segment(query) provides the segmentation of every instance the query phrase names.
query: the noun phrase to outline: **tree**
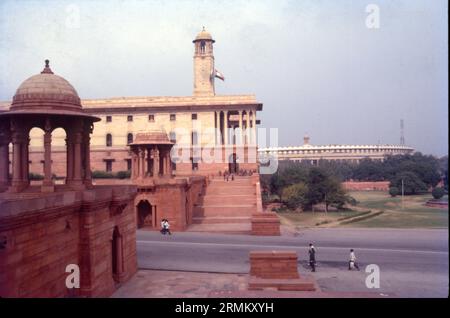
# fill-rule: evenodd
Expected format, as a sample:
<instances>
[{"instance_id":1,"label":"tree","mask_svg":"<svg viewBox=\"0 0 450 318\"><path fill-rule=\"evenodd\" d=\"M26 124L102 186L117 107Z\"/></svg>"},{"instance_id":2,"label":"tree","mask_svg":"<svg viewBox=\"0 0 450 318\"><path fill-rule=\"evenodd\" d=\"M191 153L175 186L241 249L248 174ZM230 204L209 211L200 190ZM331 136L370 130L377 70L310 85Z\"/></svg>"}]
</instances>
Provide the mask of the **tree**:
<instances>
[{"instance_id":1,"label":"tree","mask_svg":"<svg viewBox=\"0 0 450 318\"><path fill-rule=\"evenodd\" d=\"M399 189L396 187L393 186L389 187L389 193L392 197L396 197L399 193Z\"/></svg>"},{"instance_id":2,"label":"tree","mask_svg":"<svg viewBox=\"0 0 450 318\"><path fill-rule=\"evenodd\" d=\"M444 196L445 192L445 190L441 187L437 187L432 190L432 195L434 198L435 199L440 199Z\"/></svg>"},{"instance_id":3,"label":"tree","mask_svg":"<svg viewBox=\"0 0 450 318\"><path fill-rule=\"evenodd\" d=\"M418 175L410 171L409 171L399 173L392 179L390 183L390 187L396 187L401 190L402 186L402 179L403 181L403 186L405 195L415 194L428 191L428 186L422 181Z\"/></svg>"},{"instance_id":4,"label":"tree","mask_svg":"<svg viewBox=\"0 0 450 318\"><path fill-rule=\"evenodd\" d=\"M301 182L296 184L291 185L284 188L282 192L283 201L289 208L294 209L300 207L303 209L307 208L307 202L308 204L307 198L308 188L305 183Z\"/></svg>"}]
</instances>

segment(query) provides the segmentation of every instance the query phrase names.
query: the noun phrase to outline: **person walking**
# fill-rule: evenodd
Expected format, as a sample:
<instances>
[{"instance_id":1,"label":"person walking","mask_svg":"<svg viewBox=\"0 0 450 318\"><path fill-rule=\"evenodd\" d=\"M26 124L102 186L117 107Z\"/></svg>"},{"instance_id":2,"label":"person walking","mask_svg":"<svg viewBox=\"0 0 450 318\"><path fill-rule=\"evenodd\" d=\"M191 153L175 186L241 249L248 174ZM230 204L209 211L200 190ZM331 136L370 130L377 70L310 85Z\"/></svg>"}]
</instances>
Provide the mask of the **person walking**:
<instances>
[{"instance_id":1,"label":"person walking","mask_svg":"<svg viewBox=\"0 0 450 318\"><path fill-rule=\"evenodd\" d=\"M169 233L167 234L171 235L170 229L170 225L168 220L166 218L165 221L164 225L166 233Z\"/></svg>"},{"instance_id":2,"label":"person walking","mask_svg":"<svg viewBox=\"0 0 450 318\"><path fill-rule=\"evenodd\" d=\"M165 235L166 234L165 223L166 219L162 219L161 222L161 231L160 229L161 234Z\"/></svg>"},{"instance_id":3,"label":"person walking","mask_svg":"<svg viewBox=\"0 0 450 318\"><path fill-rule=\"evenodd\" d=\"M312 270L310 271L315 272L316 270L316 260L315 256L316 252L315 248L311 242L309 245L309 252L308 250L309 256L309 263L311 267Z\"/></svg>"},{"instance_id":4,"label":"person walking","mask_svg":"<svg viewBox=\"0 0 450 318\"><path fill-rule=\"evenodd\" d=\"M348 270L355 268L359 271L360 270L358 265L356 261L356 257L353 249L350 249L349 265Z\"/></svg>"}]
</instances>

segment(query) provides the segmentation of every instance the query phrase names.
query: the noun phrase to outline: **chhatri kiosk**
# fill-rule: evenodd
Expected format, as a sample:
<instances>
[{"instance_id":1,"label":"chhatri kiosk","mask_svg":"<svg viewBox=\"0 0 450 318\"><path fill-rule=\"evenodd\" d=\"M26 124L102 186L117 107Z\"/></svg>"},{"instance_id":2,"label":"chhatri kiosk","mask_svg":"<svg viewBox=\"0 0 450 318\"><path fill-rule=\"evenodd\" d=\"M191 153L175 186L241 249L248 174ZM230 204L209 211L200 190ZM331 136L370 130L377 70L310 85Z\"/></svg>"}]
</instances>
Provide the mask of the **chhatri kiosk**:
<instances>
[{"instance_id":1,"label":"chhatri kiosk","mask_svg":"<svg viewBox=\"0 0 450 318\"><path fill-rule=\"evenodd\" d=\"M136 272L137 266L133 200L137 189L131 185L93 186L91 180L90 157L90 135L93 129L93 124L98 118L85 113L75 89L67 80L53 73L47 59L44 71L25 80L16 91L9 109L0 113L0 297L105 297L110 295ZM30 130L35 127L42 129L44 141L44 178L40 185L30 184L29 171L29 152ZM65 129L66 137L66 175L64 184L55 186L52 176L52 132L59 128ZM79 288L69 289L66 284L68 265L72 270L79 272ZM12 168L10 172L8 153L12 142Z\"/></svg>"},{"instance_id":2,"label":"chhatri kiosk","mask_svg":"<svg viewBox=\"0 0 450 318\"><path fill-rule=\"evenodd\" d=\"M137 187L138 194L135 199L136 223L137 228L155 229L159 229L160 221L165 218L170 220L171 228L178 230L185 230L188 225L192 224L194 206L207 184L207 179L203 176L197 176L175 177L172 173L172 161L171 153L174 143L170 141L165 131L162 129L154 129L147 132L138 133L133 143L129 144L132 158L132 166L131 177L132 181Z\"/></svg>"}]
</instances>

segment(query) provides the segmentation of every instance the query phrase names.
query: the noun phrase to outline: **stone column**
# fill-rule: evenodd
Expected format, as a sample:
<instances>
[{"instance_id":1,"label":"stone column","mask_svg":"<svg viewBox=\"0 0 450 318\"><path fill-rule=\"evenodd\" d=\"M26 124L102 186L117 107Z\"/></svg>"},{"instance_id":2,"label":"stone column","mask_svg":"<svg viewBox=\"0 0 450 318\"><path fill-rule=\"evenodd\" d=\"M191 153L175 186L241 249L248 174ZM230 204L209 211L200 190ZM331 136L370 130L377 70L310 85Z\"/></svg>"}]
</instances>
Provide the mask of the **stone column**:
<instances>
[{"instance_id":1,"label":"stone column","mask_svg":"<svg viewBox=\"0 0 450 318\"><path fill-rule=\"evenodd\" d=\"M66 184L68 184L72 181L73 177L73 147L72 136L67 133L66 140Z\"/></svg>"},{"instance_id":2,"label":"stone column","mask_svg":"<svg viewBox=\"0 0 450 318\"><path fill-rule=\"evenodd\" d=\"M169 176L170 178L172 175L172 164L170 156L170 151L171 153L170 149L168 149L167 154L167 173Z\"/></svg>"},{"instance_id":3,"label":"stone column","mask_svg":"<svg viewBox=\"0 0 450 318\"><path fill-rule=\"evenodd\" d=\"M228 111L224 111L224 144L227 145L228 145Z\"/></svg>"},{"instance_id":4,"label":"stone column","mask_svg":"<svg viewBox=\"0 0 450 318\"><path fill-rule=\"evenodd\" d=\"M142 178L146 177L145 176L145 149L141 146L139 149L139 176Z\"/></svg>"},{"instance_id":5,"label":"stone column","mask_svg":"<svg viewBox=\"0 0 450 318\"><path fill-rule=\"evenodd\" d=\"M22 152L21 135L17 133L14 133L12 137L13 149L12 173L12 186L14 187L18 187L21 185L22 179L22 165L21 152Z\"/></svg>"},{"instance_id":6,"label":"stone column","mask_svg":"<svg viewBox=\"0 0 450 318\"><path fill-rule=\"evenodd\" d=\"M77 188L81 188L82 183L81 172L81 152L82 136L81 132L77 132L74 134L73 153L73 177L72 184Z\"/></svg>"},{"instance_id":7,"label":"stone column","mask_svg":"<svg viewBox=\"0 0 450 318\"><path fill-rule=\"evenodd\" d=\"M92 175L90 157L90 134L92 133L93 129L93 123L88 123L90 124L85 126L84 137L84 141L83 146L84 144L85 162L85 170L84 183L86 186L91 187L92 185Z\"/></svg>"},{"instance_id":8,"label":"stone column","mask_svg":"<svg viewBox=\"0 0 450 318\"><path fill-rule=\"evenodd\" d=\"M246 111L246 128L245 132L246 138L246 144L249 144L250 142L250 124L249 111Z\"/></svg>"},{"instance_id":9,"label":"stone column","mask_svg":"<svg viewBox=\"0 0 450 318\"><path fill-rule=\"evenodd\" d=\"M137 157L134 149L131 149L131 159L132 163L131 172L132 179L136 179L137 175Z\"/></svg>"},{"instance_id":10,"label":"stone column","mask_svg":"<svg viewBox=\"0 0 450 318\"><path fill-rule=\"evenodd\" d=\"M243 124L242 115L242 111L238 111L239 117L239 134L237 140L237 144L243 145Z\"/></svg>"},{"instance_id":11,"label":"stone column","mask_svg":"<svg viewBox=\"0 0 450 318\"><path fill-rule=\"evenodd\" d=\"M1 131L0 132L0 191L2 191L2 187L5 187L9 185L9 150L8 148L10 140L9 132L6 131L6 126L5 129Z\"/></svg>"},{"instance_id":12,"label":"stone column","mask_svg":"<svg viewBox=\"0 0 450 318\"><path fill-rule=\"evenodd\" d=\"M159 151L157 147L155 147L154 151L153 168L153 177L158 177L159 175L160 162L159 164L160 159L159 156L160 156Z\"/></svg>"},{"instance_id":13,"label":"stone column","mask_svg":"<svg viewBox=\"0 0 450 318\"><path fill-rule=\"evenodd\" d=\"M252 112L252 140L252 144L256 144L257 143L256 136L257 138L256 133L256 111L254 112Z\"/></svg>"},{"instance_id":14,"label":"stone column","mask_svg":"<svg viewBox=\"0 0 450 318\"><path fill-rule=\"evenodd\" d=\"M29 153L28 148L30 139L27 135L25 137L22 144L21 145L22 150L21 151L22 167L21 165L22 171L22 181L24 185L25 186L29 185Z\"/></svg>"},{"instance_id":15,"label":"stone column","mask_svg":"<svg viewBox=\"0 0 450 318\"><path fill-rule=\"evenodd\" d=\"M49 119L46 120L44 139L44 178L41 189L42 192L54 192L54 184L52 179L51 160L51 143L52 139L51 132L51 127Z\"/></svg>"}]
</instances>

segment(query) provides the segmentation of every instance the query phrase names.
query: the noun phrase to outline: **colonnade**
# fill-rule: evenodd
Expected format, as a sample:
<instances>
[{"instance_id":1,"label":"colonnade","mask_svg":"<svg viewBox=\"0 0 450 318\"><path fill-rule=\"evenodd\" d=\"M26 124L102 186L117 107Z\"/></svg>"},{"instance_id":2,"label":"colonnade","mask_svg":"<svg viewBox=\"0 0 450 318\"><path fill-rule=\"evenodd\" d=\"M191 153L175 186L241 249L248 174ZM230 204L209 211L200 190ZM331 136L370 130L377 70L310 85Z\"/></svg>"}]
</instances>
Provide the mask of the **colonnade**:
<instances>
[{"instance_id":1,"label":"colonnade","mask_svg":"<svg viewBox=\"0 0 450 318\"><path fill-rule=\"evenodd\" d=\"M225 110L223 111L215 111L214 118L215 118L216 138L216 144L221 145L229 145L238 144L243 145L256 144L256 112L252 110ZM230 116L238 116L238 120L230 120Z\"/></svg>"},{"instance_id":2,"label":"colonnade","mask_svg":"<svg viewBox=\"0 0 450 318\"><path fill-rule=\"evenodd\" d=\"M132 152L132 178L136 179L148 177L171 176L172 174L172 168L170 154L171 148L164 145L140 144L142 145L133 145L131 150Z\"/></svg>"},{"instance_id":3,"label":"colonnade","mask_svg":"<svg viewBox=\"0 0 450 318\"><path fill-rule=\"evenodd\" d=\"M54 192L54 182L52 176L52 163L51 154L52 132L55 129L60 127L64 129L67 135L66 142L67 155L66 164L67 170L65 183L74 189L82 189L86 186L92 185L92 176L90 166L90 135L93 129L92 121L77 118L73 118L69 121L51 116L32 118L22 118L16 116L4 121L0 128L0 177L0 187L8 187L10 192L20 192L27 188L30 184L29 175L29 133L32 128L38 127L44 130L44 177L41 188L42 192ZM12 175L11 180L9 177L9 143L12 143Z\"/></svg>"}]
</instances>

